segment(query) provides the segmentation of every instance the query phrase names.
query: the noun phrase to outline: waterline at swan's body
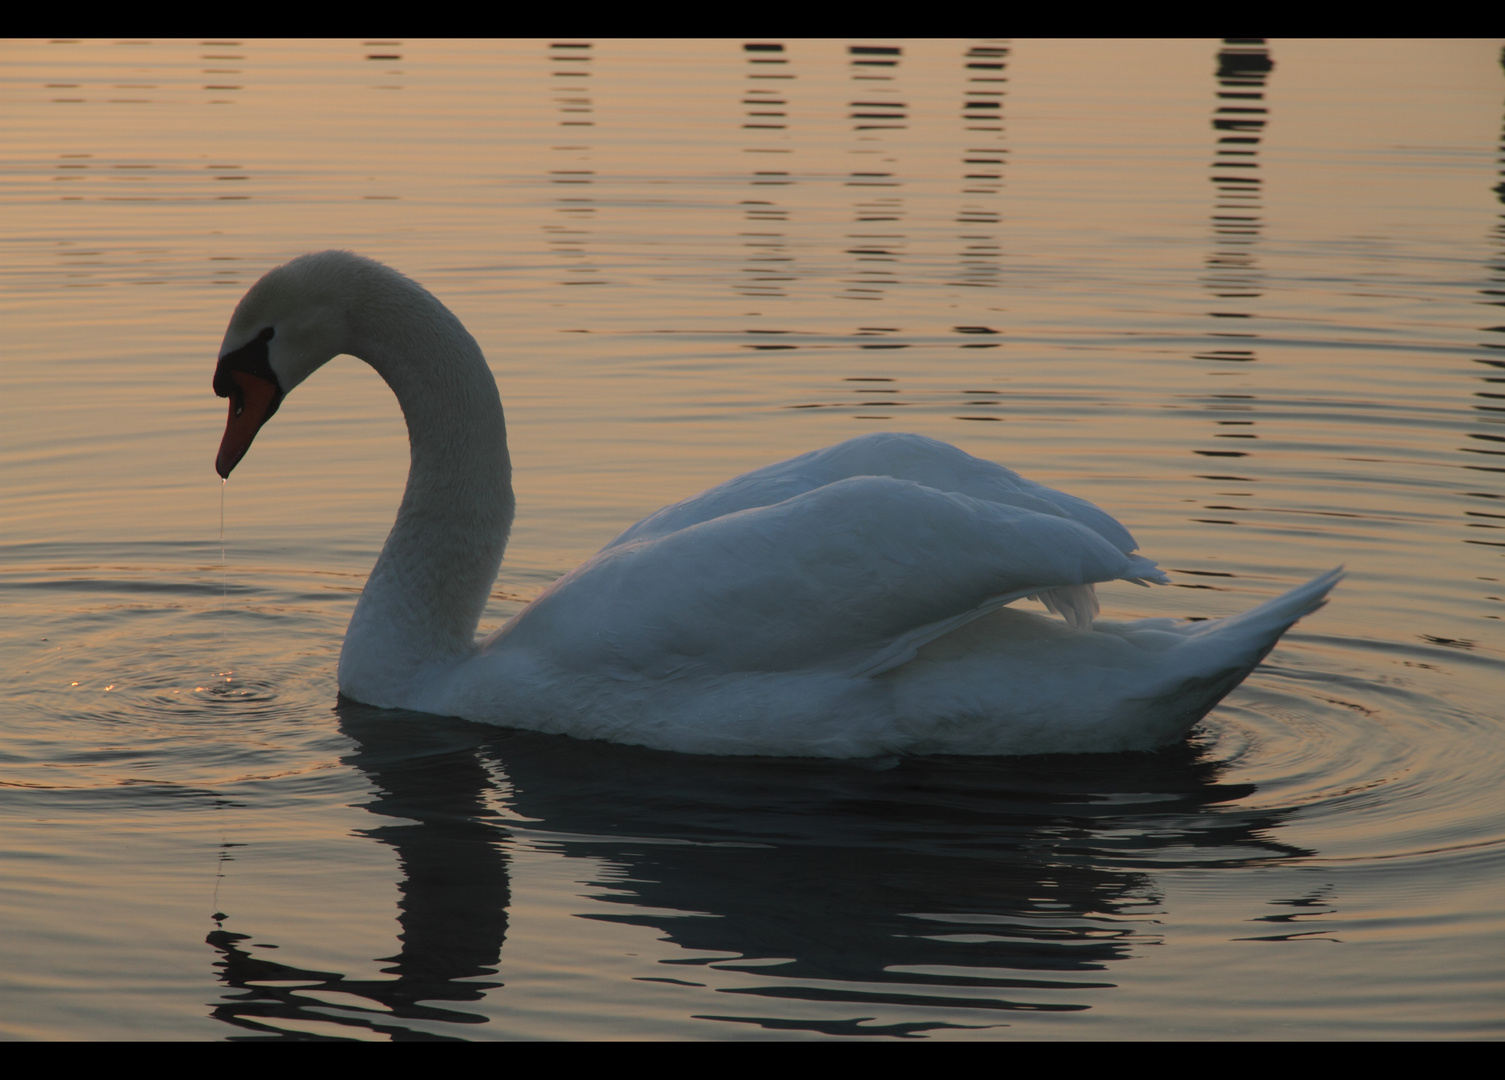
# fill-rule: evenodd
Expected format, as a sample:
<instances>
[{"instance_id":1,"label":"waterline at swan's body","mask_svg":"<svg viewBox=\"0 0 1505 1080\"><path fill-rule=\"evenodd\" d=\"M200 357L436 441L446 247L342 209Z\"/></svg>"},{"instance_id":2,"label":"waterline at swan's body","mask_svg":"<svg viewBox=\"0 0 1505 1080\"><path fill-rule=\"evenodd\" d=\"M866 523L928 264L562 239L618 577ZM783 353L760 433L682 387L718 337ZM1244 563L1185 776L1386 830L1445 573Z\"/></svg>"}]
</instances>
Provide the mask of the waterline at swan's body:
<instances>
[{"instance_id":1,"label":"waterline at swan's body","mask_svg":"<svg viewBox=\"0 0 1505 1080\"><path fill-rule=\"evenodd\" d=\"M851 757L900 752L990 754L1146 749L1178 739L1257 664L1293 622L1318 607L1338 576L1334 571L1236 618L1195 623L1161 619L1119 624L1096 620L1095 582L1165 582L1125 529L1101 510L930 438L888 433L865 436L746 474L652 515L627 531L479 645L475 628L502 556L514 511L505 425L494 378L477 344L453 315L421 287L378 263L338 251L303 257L268 273L243 299L225 336L214 387L232 406L216 468L227 477L286 394L337 353L368 361L392 387L404 409L412 450L409 480L396 522L356 607L339 661L341 693L366 703L687 752ZM1036 596L1065 621L1005 605Z\"/></svg>"}]
</instances>

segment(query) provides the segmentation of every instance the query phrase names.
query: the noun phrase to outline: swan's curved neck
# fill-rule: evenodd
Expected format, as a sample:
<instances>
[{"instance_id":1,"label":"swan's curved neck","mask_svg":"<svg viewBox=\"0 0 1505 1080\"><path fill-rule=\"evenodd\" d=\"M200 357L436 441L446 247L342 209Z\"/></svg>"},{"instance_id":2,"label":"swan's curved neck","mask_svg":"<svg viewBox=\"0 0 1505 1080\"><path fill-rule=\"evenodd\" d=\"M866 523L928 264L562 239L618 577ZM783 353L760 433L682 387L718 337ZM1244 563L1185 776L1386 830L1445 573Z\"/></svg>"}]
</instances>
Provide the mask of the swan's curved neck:
<instances>
[{"instance_id":1,"label":"swan's curved neck","mask_svg":"<svg viewBox=\"0 0 1505 1080\"><path fill-rule=\"evenodd\" d=\"M504 418L495 380L477 343L453 314L422 288L402 278L391 283L390 295L368 298L361 311L352 311L348 352L369 363L395 391L408 426L411 456L408 482L395 523L357 604L342 650L339 677L341 690L371 704L401 706L428 669L455 661L475 649L475 630L500 564L514 512Z\"/></svg>"}]
</instances>

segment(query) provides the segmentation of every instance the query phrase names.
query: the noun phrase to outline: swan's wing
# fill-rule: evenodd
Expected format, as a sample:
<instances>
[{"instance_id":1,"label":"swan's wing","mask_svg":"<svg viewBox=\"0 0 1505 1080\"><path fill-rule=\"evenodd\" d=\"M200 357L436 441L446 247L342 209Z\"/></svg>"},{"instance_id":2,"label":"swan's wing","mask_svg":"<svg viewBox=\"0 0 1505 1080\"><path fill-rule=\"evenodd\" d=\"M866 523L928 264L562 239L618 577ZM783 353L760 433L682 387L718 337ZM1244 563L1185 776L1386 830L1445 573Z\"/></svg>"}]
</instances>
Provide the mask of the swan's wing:
<instances>
[{"instance_id":1,"label":"swan's wing","mask_svg":"<svg viewBox=\"0 0 1505 1080\"><path fill-rule=\"evenodd\" d=\"M776 503L718 516L656 538L615 544L558 582L486 643L541 650L567 668L664 679L687 673L782 672L823 667L852 674L874 674L906 662L921 645L1011 600L1052 589L1159 574L1148 560L1125 553L1089 527L1068 517L942 491L910 481L868 476L839 480Z\"/></svg>"},{"instance_id":2,"label":"swan's wing","mask_svg":"<svg viewBox=\"0 0 1505 1080\"><path fill-rule=\"evenodd\" d=\"M1029 480L998 464L975 457L944 442L915 434L873 433L750 472L654 513L613 540L607 548L660 538L688 527L753 508L773 505L847 478L869 476L912 481L939 492L962 494L971 498L1070 519L1088 527L1126 554L1138 546L1128 531L1112 517L1089 502Z\"/></svg>"}]
</instances>

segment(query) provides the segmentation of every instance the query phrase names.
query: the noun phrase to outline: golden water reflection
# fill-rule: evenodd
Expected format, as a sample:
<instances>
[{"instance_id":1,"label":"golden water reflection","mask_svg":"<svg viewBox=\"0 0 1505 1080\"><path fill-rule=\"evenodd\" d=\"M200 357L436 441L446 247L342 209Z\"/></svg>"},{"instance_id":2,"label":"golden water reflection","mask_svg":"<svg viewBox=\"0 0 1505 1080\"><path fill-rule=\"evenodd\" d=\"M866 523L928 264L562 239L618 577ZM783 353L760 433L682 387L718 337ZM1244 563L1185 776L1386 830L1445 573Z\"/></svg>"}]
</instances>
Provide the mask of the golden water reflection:
<instances>
[{"instance_id":1,"label":"golden water reflection","mask_svg":"<svg viewBox=\"0 0 1505 1080\"><path fill-rule=\"evenodd\" d=\"M1505 294L1500 43L1479 41L617 41L562 37L529 42L394 40L6 42L0 72L6 362L0 366L0 662L9 677L0 771L7 823L0 904L17 956L0 984L5 1033L59 1037L85 1000L100 1034L358 1034L962 1034L1139 1035L1170 1021L1195 1038L1279 1030L1318 1037L1497 1033L1500 848L1498 703L1504 645L1501 296ZM518 523L482 626L493 628L636 519L738 473L870 430L909 430L943 439L1106 507L1173 576L1174 588L1102 590L1110 616L1225 616L1341 562L1349 579L1178 752L1039 775L1016 763L909 762L872 772L696 763L450 727L399 729L332 707L339 636L396 508L408 461L401 413L365 365L337 359L291 398L227 488L211 468L225 414L207 384L226 321L244 289L271 265L328 246L355 249L407 272L453 308L488 354L507 410L519 501ZM145 971L177 988L144 993Z\"/></svg>"}]
</instances>

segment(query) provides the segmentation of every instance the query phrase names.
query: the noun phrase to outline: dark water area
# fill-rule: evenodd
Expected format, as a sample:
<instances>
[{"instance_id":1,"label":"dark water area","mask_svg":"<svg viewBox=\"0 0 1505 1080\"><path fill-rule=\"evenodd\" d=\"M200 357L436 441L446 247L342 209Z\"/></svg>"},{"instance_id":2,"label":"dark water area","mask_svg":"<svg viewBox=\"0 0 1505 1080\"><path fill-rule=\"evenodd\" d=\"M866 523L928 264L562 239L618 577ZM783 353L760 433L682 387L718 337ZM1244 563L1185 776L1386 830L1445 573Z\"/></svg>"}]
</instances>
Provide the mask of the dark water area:
<instances>
[{"instance_id":1,"label":"dark water area","mask_svg":"<svg viewBox=\"0 0 1505 1080\"><path fill-rule=\"evenodd\" d=\"M284 967L236 946L249 936L220 930L208 940L226 956L222 979L246 994L216 1015L252 1028L260 1018L295 1016L312 1004L301 990L260 985L276 977L370 998L396 1018L483 1022L480 1014L442 1015L434 1003L474 1002L501 983L471 981L496 972L508 934L509 848L516 833L572 856L611 864L592 920L650 929L685 953L666 974L638 979L700 989L731 974L751 979L719 990L745 997L900 1010L922 1018L894 1022L766 1016L745 1008L712 1018L771 1031L911 1036L939 1029L980 1029L972 1010L1077 1013L1114 984L1104 974L1146 940L1155 942L1153 869L1256 865L1311 854L1261 837L1281 815L1209 811L1252 793L1249 786L1218 784L1219 767L1188 747L1157 755L1093 755L1015 759L914 759L850 766L830 763L701 758L521 733L496 735L458 724L416 725L412 718L344 704L340 723L359 748L344 761L369 777L375 796L364 809L393 821L364 831L393 850L404 875L398 904L402 943L387 979L354 983L336 974ZM511 821L486 804L500 774L512 787ZM371 1019L373 1029L396 1035L402 1028Z\"/></svg>"}]
</instances>

